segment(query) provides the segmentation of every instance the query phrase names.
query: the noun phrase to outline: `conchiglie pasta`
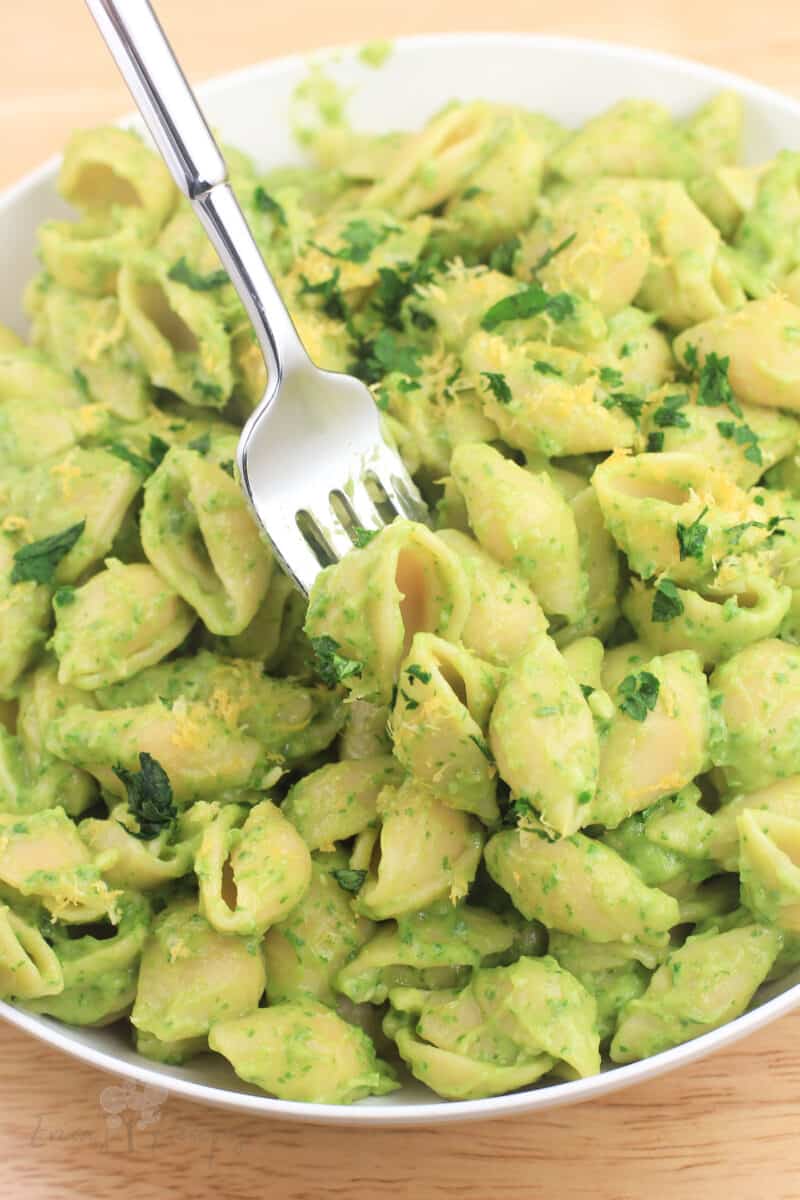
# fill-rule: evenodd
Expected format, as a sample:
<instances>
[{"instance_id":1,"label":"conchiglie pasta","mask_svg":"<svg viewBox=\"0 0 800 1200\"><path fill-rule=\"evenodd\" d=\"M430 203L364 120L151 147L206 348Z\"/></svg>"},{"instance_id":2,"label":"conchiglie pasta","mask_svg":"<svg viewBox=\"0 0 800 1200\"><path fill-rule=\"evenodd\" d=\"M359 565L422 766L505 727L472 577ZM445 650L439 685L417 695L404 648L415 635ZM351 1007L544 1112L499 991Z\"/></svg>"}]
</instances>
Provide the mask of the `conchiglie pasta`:
<instances>
[{"instance_id":1,"label":"conchiglie pasta","mask_svg":"<svg viewBox=\"0 0 800 1200\"><path fill-rule=\"evenodd\" d=\"M215 298L207 291L197 290L172 278L167 264L155 254L142 254L128 260L120 272L118 287L119 304L132 342L142 361L153 384L172 391L189 405L223 408L233 389L230 340Z\"/></svg>"},{"instance_id":2,"label":"conchiglie pasta","mask_svg":"<svg viewBox=\"0 0 800 1200\"><path fill-rule=\"evenodd\" d=\"M702 580L711 570L713 559L723 557L729 545L727 534L731 527L744 522L756 513L749 497L722 471L688 453L644 453L636 456L612 455L599 465L591 479L607 528L628 558L631 568L645 580L666 572L676 584L690 584ZM708 532L698 553L683 556L678 534L679 525L686 528L701 520Z\"/></svg>"},{"instance_id":3,"label":"conchiglie pasta","mask_svg":"<svg viewBox=\"0 0 800 1200\"><path fill-rule=\"evenodd\" d=\"M75 827L61 807L20 817L0 815L0 881L27 897L32 897L41 902L56 919L69 924L90 922L113 913L116 893L109 889Z\"/></svg>"},{"instance_id":4,"label":"conchiglie pasta","mask_svg":"<svg viewBox=\"0 0 800 1200\"><path fill-rule=\"evenodd\" d=\"M679 361L683 361L689 346L696 348L701 362L713 353L729 360L728 376L734 392L741 401L754 405L798 411L800 406L800 306L777 293L762 300L753 300L729 314L709 319L684 331L674 344L674 351Z\"/></svg>"},{"instance_id":5,"label":"conchiglie pasta","mask_svg":"<svg viewBox=\"0 0 800 1200\"><path fill-rule=\"evenodd\" d=\"M108 559L106 568L73 593L69 603L56 605L56 631L52 644L59 661L59 682L91 690L124 679L157 662L177 647L189 633L195 621L195 614L149 565L140 564L124 565L117 560Z\"/></svg>"},{"instance_id":6,"label":"conchiglie pasta","mask_svg":"<svg viewBox=\"0 0 800 1200\"><path fill-rule=\"evenodd\" d=\"M681 650L696 650L706 667L713 666L734 654L745 646L776 635L787 613L791 600L791 590L764 573L742 578L721 576L698 590L678 588L676 593L682 610L668 621L653 620L653 609L656 591L634 578L623 602L623 611L638 635L660 654Z\"/></svg>"},{"instance_id":7,"label":"conchiglie pasta","mask_svg":"<svg viewBox=\"0 0 800 1200\"><path fill-rule=\"evenodd\" d=\"M195 872L198 878L200 911L218 932L260 936L272 925L283 919L302 898L311 880L311 861L308 849L294 827L271 801L263 800L246 813L237 805L226 805L204 831L195 858Z\"/></svg>"},{"instance_id":8,"label":"conchiglie pasta","mask_svg":"<svg viewBox=\"0 0 800 1200\"><path fill-rule=\"evenodd\" d=\"M354 913L350 895L326 869L313 862L308 890L282 921L271 926L264 939L263 948L267 979L267 999L272 1004L308 996L334 1008L337 1000L333 985L340 970L368 939L373 928L368 920Z\"/></svg>"},{"instance_id":9,"label":"conchiglie pasta","mask_svg":"<svg viewBox=\"0 0 800 1200\"><path fill-rule=\"evenodd\" d=\"M693 651L679 651L650 659L639 673L627 675L611 693L618 709L601 744L597 792L591 810L593 819L612 828L632 814L648 807L664 796L678 791L710 767L711 715L707 684L699 657ZM644 708L630 704L627 697L644 689L645 683L653 690Z\"/></svg>"},{"instance_id":10,"label":"conchiglie pasta","mask_svg":"<svg viewBox=\"0 0 800 1200\"><path fill-rule=\"evenodd\" d=\"M401 782L403 771L389 754L324 765L307 775L291 788L282 807L283 814L297 829L310 850L317 850L356 836L378 821L377 800L385 786Z\"/></svg>"},{"instance_id":11,"label":"conchiglie pasta","mask_svg":"<svg viewBox=\"0 0 800 1200\"><path fill-rule=\"evenodd\" d=\"M716 669L710 679L711 697L724 727L713 748L715 765L721 767L728 789L750 791L800 772L800 649L773 638L745 647Z\"/></svg>"},{"instance_id":12,"label":"conchiglie pasta","mask_svg":"<svg viewBox=\"0 0 800 1200\"><path fill-rule=\"evenodd\" d=\"M377 805L381 826L371 865L356 900L357 911L375 920L382 920L407 913L447 896L455 900L465 895L474 877L481 855L484 838L477 820L465 813L449 808L428 794L411 779L396 788L386 788L379 797Z\"/></svg>"},{"instance_id":13,"label":"conchiglie pasta","mask_svg":"<svg viewBox=\"0 0 800 1200\"><path fill-rule=\"evenodd\" d=\"M406 521L396 521L361 550L352 551L341 562L321 572L313 584L305 626L309 638L333 641L336 653L356 663L358 668L345 679L355 697L378 697L388 701L398 669L416 632L430 632L457 642L469 612L469 588L465 573L452 549L424 526Z\"/></svg>"},{"instance_id":14,"label":"conchiglie pasta","mask_svg":"<svg viewBox=\"0 0 800 1200\"><path fill-rule=\"evenodd\" d=\"M491 716L490 744L500 774L516 796L526 799L539 813L544 824L562 836L569 836L591 820L591 805L597 783L599 749L591 712L579 686L552 640L544 633L533 638L524 654L512 665L500 690Z\"/></svg>"},{"instance_id":15,"label":"conchiglie pasta","mask_svg":"<svg viewBox=\"0 0 800 1200\"><path fill-rule=\"evenodd\" d=\"M47 736L47 750L93 774L105 789L118 797L124 790L112 769L119 765L133 772L139 769L139 754L144 751L154 757L168 774L175 798L182 803L212 796L220 790L246 787L262 759L262 749L254 738L231 728L209 705L188 702L180 698L169 709L160 699L138 707L99 711L79 706L71 707L51 724Z\"/></svg>"},{"instance_id":16,"label":"conchiglie pasta","mask_svg":"<svg viewBox=\"0 0 800 1200\"><path fill-rule=\"evenodd\" d=\"M595 942L638 942L657 945L666 944L668 930L679 921L678 902L659 889L646 887L634 869L610 848L579 833L555 842L534 829L516 829L496 833L486 845L485 858L488 869L495 881L508 892L516 908L528 919L539 919L550 928Z\"/></svg>"},{"instance_id":17,"label":"conchiglie pasta","mask_svg":"<svg viewBox=\"0 0 800 1200\"><path fill-rule=\"evenodd\" d=\"M61 966L56 955L35 924L27 921L17 914L4 903L0 908L0 998L30 1000L40 997L57 994L64 988L64 982Z\"/></svg>"},{"instance_id":18,"label":"conchiglie pasta","mask_svg":"<svg viewBox=\"0 0 800 1200\"><path fill-rule=\"evenodd\" d=\"M214 1022L209 1038L209 1046L229 1060L240 1077L285 1100L347 1105L368 1095L383 1095L398 1088L392 1070L377 1057L371 1041L361 1030L349 1024L324 1005L309 997L273 1005L238 1018L232 1017Z\"/></svg>"},{"instance_id":19,"label":"conchiglie pasta","mask_svg":"<svg viewBox=\"0 0 800 1200\"><path fill-rule=\"evenodd\" d=\"M660 449L669 452L690 453L725 470L740 487L750 488L769 468L792 453L797 444L800 428L796 419L788 414L749 405L740 405L736 414L697 403L697 385L672 384L650 394L640 429L650 446L655 436Z\"/></svg>"},{"instance_id":20,"label":"conchiglie pasta","mask_svg":"<svg viewBox=\"0 0 800 1200\"><path fill-rule=\"evenodd\" d=\"M143 950L136 998L130 1019L137 1030L167 1042L187 1038L205 1036L216 1021L235 1018L256 1008L264 991L265 972L257 941L215 931L198 911L195 900L185 899L171 902L156 918Z\"/></svg>"},{"instance_id":21,"label":"conchiglie pasta","mask_svg":"<svg viewBox=\"0 0 800 1200\"><path fill-rule=\"evenodd\" d=\"M633 445L635 438L635 422L600 389L596 366L588 357L574 350L552 346L535 340L514 346L501 336L480 331L472 336L464 349L464 366L479 388L485 414L495 423L504 441L530 455L558 456L598 452Z\"/></svg>"},{"instance_id":22,"label":"conchiglie pasta","mask_svg":"<svg viewBox=\"0 0 800 1200\"><path fill-rule=\"evenodd\" d=\"M611 194L603 189L597 192L587 188L568 193L549 215L540 217L524 237L515 265L515 274L525 279L548 248L561 245L568 239L572 240L538 274L538 278L552 292L566 291L580 295L598 307L604 316L609 316L632 304L642 285L649 263L650 243L635 208L622 196Z\"/></svg>"},{"instance_id":23,"label":"conchiglie pasta","mask_svg":"<svg viewBox=\"0 0 800 1200\"><path fill-rule=\"evenodd\" d=\"M456 448L451 465L453 477L466 502L471 527L483 548L501 563L517 572L531 586L545 613L561 615L571 622L580 618L585 610L586 578L582 569L575 516L548 475L528 472L489 446L471 445Z\"/></svg>"},{"instance_id":24,"label":"conchiglie pasta","mask_svg":"<svg viewBox=\"0 0 800 1200\"><path fill-rule=\"evenodd\" d=\"M464 650L430 634L416 634L400 668L398 688L391 721L393 751L402 766L412 775L415 782L448 807L472 813L490 826L500 814L495 800L496 772L485 738L491 710L497 695L499 673Z\"/></svg>"},{"instance_id":25,"label":"conchiglie pasta","mask_svg":"<svg viewBox=\"0 0 800 1200\"><path fill-rule=\"evenodd\" d=\"M501 565L474 540L458 530L444 529L437 534L458 556L469 582L471 604L462 635L463 644L480 658L506 667L519 656L533 636L546 630L547 622L534 593L521 577Z\"/></svg>"},{"instance_id":26,"label":"conchiglie pasta","mask_svg":"<svg viewBox=\"0 0 800 1200\"><path fill-rule=\"evenodd\" d=\"M757 988L764 980L780 948L780 933L763 925L751 924L742 928L692 937L657 970L644 994L627 1005L623 1011L610 1050L612 1062L623 1063L654 1054L716 1028L743 1012Z\"/></svg>"},{"instance_id":27,"label":"conchiglie pasta","mask_svg":"<svg viewBox=\"0 0 800 1200\"><path fill-rule=\"evenodd\" d=\"M268 590L273 567L272 556L263 541L236 482L212 462L190 449L173 448L147 483L141 521L142 542L147 556L158 572L199 615L212 633L229 636L241 633L253 619Z\"/></svg>"},{"instance_id":28,"label":"conchiglie pasta","mask_svg":"<svg viewBox=\"0 0 800 1200\"><path fill-rule=\"evenodd\" d=\"M739 868L741 883L742 901L757 918L775 926L791 935L800 934L800 819L769 812L744 809L736 820L739 839Z\"/></svg>"},{"instance_id":29,"label":"conchiglie pasta","mask_svg":"<svg viewBox=\"0 0 800 1200\"><path fill-rule=\"evenodd\" d=\"M736 871L739 860L739 849L738 818L747 810L758 817L762 813L800 820L800 776L791 776L752 791L727 797L712 818L712 831L710 843L710 852L726 871Z\"/></svg>"}]
</instances>

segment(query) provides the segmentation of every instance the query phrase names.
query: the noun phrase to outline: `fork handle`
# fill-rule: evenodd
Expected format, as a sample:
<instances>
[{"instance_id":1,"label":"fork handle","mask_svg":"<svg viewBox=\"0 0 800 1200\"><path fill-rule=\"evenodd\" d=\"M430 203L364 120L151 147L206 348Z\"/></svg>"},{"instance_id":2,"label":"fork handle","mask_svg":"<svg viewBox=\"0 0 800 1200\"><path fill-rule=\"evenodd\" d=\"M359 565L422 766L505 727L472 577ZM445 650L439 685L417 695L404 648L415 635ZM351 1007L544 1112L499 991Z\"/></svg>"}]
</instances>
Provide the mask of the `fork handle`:
<instances>
[{"instance_id":1,"label":"fork handle","mask_svg":"<svg viewBox=\"0 0 800 1200\"><path fill-rule=\"evenodd\" d=\"M308 357L228 181L227 166L149 0L85 0L102 35L178 188L191 202L250 317L270 371L270 391L273 395L287 369L308 363Z\"/></svg>"}]
</instances>

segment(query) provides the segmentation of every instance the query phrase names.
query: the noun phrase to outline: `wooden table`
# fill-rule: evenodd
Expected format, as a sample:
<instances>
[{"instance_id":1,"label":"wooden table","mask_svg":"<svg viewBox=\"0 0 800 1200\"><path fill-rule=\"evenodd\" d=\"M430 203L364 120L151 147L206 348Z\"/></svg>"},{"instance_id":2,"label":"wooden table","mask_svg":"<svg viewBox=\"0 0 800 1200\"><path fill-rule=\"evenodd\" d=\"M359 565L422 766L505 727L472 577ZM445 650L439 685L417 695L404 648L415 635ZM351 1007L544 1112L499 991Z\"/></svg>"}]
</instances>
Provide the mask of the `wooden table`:
<instances>
[{"instance_id":1,"label":"wooden table","mask_svg":"<svg viewBox=\"0 0 800 1200\"><path fill-rule=\"evenodd\" d=\"M739 1047L682 1072L598 1102L535 1117L434 1130L362 1133L248 1119L170 1099L147 1130L112 1129L99 1094L113 1081L0 1025L0 1199L7 1200L160 1200L164 1197L288 1200L430 1200L455 1195L465 1200L550 1198L560 1200L796 1200L800 1197L800 1088L800 1014L784 1019ZM600 5L589 0L494 0L405 0L399 4L365 0L292 0L286 5L257 0L161 0L158 8L192 78L218 73L253 60L327 44L414 32L487 28L560 32L646 45L707 60L800 95L800 26L796 0L763 0L753 5L723 0L618 0ZM59 148L71 127L107 120L130 107L127 95L81 4L73 0L0 0L0 187Z\"/></svg>"}]
</instances>

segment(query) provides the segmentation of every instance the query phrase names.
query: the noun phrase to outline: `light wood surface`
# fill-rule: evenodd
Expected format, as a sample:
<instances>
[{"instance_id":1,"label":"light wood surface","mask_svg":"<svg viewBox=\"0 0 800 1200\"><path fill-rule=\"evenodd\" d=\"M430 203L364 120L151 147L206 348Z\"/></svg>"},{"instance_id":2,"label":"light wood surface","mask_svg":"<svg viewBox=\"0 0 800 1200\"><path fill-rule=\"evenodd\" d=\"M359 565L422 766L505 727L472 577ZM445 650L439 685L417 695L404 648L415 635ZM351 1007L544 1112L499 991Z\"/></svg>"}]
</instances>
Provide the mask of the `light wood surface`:
<instances>
[{"instance_id":1,"label":"light wood surface","mask_svg":"<svg viewBox=\"0 0 800 1200\"><path fill-rule=\"evenodd\" d=\"M442 1129L364 1133L247 1119L169 1099L145 1129L114 1128L105 1089L114 1081L0 1025L0 1197L4 1200L152 1200L221 1197L231 1200L437 1200L455 1195L463 1200L702 1200L800 1200L800 1015L784 1019L738 1047L686 1070L595 1103L534 1117ZM160 0L159 12L193 80L288 51L413 32L494 28L566 33L644 45L705 60L800 95L800 22L796 0L766 0L746 6L741 0L555 0L404 0L400 3L371 0ZM0 188L59 148L70 128L114 118L131 104L80 0L0 0Z\"/></svg>"}]
</instances>

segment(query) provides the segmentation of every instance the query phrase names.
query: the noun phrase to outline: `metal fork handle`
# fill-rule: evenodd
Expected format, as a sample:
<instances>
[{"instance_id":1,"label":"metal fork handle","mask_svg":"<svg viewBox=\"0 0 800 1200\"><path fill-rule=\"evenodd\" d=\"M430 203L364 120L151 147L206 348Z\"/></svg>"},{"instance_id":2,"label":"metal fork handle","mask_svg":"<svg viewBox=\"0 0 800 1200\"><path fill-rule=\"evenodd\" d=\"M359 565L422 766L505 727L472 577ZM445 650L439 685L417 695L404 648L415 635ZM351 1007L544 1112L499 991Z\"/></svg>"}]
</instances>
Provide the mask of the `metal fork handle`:
<instances>
[{"instance_id":1,"label":"metal fork handle","mask_svg":"<svg viewBox=\"0 0 800 1200\"><path fill-rule=\"evenodd\" d=\"M209 128L149 0L86 0L87 5L180 191L188 198L213 244L251 320L270 371L270 392L273 396L286 370L309 363L308 357L228 181L228 172L224 157Z\"/></svg>"}]
</instances>

